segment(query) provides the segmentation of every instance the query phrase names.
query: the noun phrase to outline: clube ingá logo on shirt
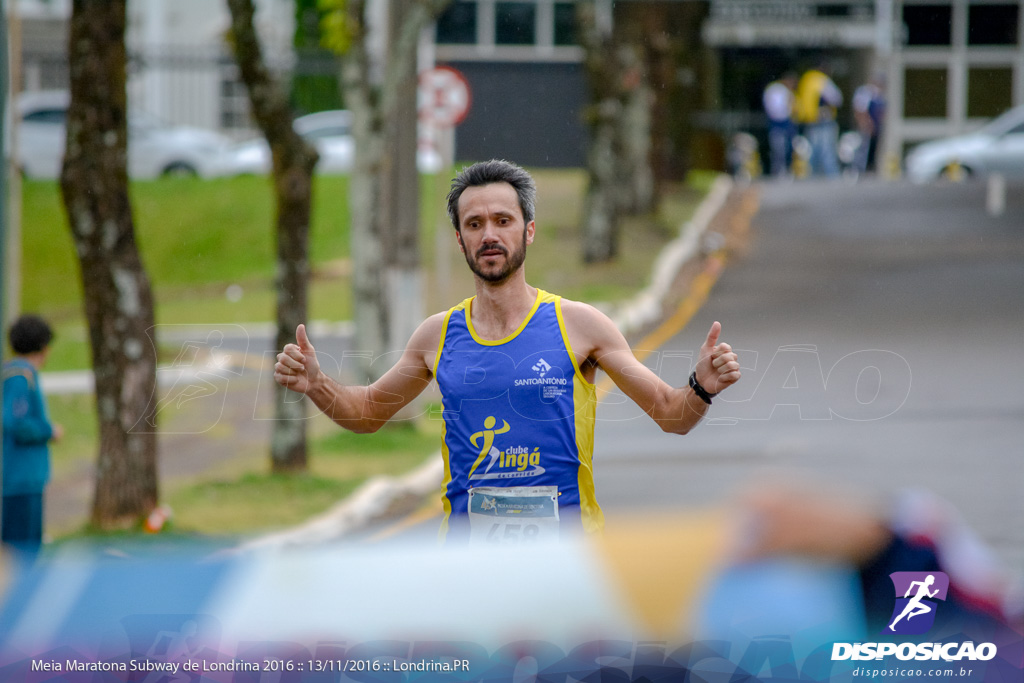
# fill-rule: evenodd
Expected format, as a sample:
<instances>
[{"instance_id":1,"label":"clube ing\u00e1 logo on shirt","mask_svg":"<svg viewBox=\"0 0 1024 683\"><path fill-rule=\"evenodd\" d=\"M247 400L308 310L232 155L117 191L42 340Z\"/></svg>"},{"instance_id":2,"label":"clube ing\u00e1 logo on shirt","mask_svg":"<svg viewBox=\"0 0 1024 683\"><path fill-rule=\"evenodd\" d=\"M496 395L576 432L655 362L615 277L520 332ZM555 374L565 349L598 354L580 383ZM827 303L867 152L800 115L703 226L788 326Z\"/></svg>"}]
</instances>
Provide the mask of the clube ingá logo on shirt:
<instances>
[{"instance_id":1,"label":"clube ing\u00e1 logo on shirt","mask_svg":"<svg viewBox=\"0 0 1024 683\"><path fill-rule=\"evenodd\" d=\"M474 433L470 437L471 445L479 450L477 458L469 470L468 479L474 480L487 479L505 479L527 477L543 474L546 470L540 465L541 455L539 447L530 448L522 445L510 446L500 450L495 445L496 437L510 432L512 428L506 420L502 420L499 428L498 421L494 416L488 416L484 421L482 430ZM485 467L479 471L486 458L489 458Z\"/></svg>"},{"instance_id":2,"label":"clube ing\u00e1 logo on shirt","mask_svg":"<svg viewBox=\"0 0 1024 683\"><path fill-rule=\"evenodd\" d=\"M895 572L889 575L893 583L896 597L893 612L884 633L888 634L915 635L926 633L932 627L940 601L945 601L950 583L948 577L944 572L933 572Z\"/></svg>"}]
</instances>

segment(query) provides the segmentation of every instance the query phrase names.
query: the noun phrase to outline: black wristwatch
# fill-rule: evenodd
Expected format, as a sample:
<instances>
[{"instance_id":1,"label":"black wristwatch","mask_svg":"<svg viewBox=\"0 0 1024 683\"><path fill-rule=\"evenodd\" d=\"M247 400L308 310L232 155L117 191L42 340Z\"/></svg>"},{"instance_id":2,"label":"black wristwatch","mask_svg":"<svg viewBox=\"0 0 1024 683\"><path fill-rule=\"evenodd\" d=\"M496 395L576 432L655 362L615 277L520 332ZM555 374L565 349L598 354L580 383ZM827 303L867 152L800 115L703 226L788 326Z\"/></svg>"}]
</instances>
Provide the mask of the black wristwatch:
<instances>
[{"instance_id":1,"label":"black wristwatch","mask_svg":"<svg viewBox=\"0 0 1024 683\"><path fill-rule=\"evenodd\" d=\"M707 404L711 406L712 400L718 393L709 393L701 386L697 379L695 370L693 371L689 377L689 386L699 398Z\"/></svg>"}]
</instances>

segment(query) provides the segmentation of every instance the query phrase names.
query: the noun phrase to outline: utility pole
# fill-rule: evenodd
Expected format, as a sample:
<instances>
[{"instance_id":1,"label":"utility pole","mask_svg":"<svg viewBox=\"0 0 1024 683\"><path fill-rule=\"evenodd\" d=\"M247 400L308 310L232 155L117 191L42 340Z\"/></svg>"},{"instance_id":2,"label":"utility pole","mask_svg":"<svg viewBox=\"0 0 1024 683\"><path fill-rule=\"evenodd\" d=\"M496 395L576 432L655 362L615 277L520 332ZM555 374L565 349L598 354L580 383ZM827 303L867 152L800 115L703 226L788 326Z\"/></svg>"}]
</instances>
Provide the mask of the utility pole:
<instances>
[{"instance_id":1,"label":"utility pole","mask_svg":"<svg viewBox=\"0 0 1024 683\"><path fill-rule=\"evenodd\" d=\"M4 305L6 301L6 266L8 233L7 226L7 213L8 209L7 194L7 163L6 136L8 117L6 116L8 101L8 86L10 82L8 59L8 29L6 9L0 4L0 75L2 82L0 86L0 264L4 264L5 275L0 278L0 325L6 322L7 311ZM0 356L5 355L0 350Z\"/></svg>"},{"instance_id":2,"label":"utility pole","mask_svg":"<svg viewBox=\"0 0 1024 683\"><path fill-rule=\"evenodd\" d=\"M4 57L5 61L4 69L5 81L4 93L10 113L5 122L8 128L6 137L10 146L3 157L6 176L4 216L6 223L6 252L2 262L5 282L4 303L4 314L0 319L4 323L14 320L21 313L22 273L22 189L20 170L20 150L18 144L18 128L21 121L15 106L22 88L21 79L22 65L21 23L17 0L7 3ZM7 155L11 161L7 163Z\"/></svg>"},{"instance_id":3,"label":"utility pole","mask_svg":"<svg viewBox=\"0 0 1024 683\"><path fill-rule=\"evenodd\" d=\"M6 115L7 106L8 74L8 44L7 37L8 29L5 9L0 3L0 264L4 264L6 259L7 221L7 168L5 142L8 117ZM6 312L4 306L6 292L4 284L5 277L0 277L0 328L5 329ZM6 345L0 341L0 361L5 360L5 351ZM2 402L2 382L0 382L0 402ZM2 425L0 425L0 437L2 437Z\"/></svg>"}]
</instances>

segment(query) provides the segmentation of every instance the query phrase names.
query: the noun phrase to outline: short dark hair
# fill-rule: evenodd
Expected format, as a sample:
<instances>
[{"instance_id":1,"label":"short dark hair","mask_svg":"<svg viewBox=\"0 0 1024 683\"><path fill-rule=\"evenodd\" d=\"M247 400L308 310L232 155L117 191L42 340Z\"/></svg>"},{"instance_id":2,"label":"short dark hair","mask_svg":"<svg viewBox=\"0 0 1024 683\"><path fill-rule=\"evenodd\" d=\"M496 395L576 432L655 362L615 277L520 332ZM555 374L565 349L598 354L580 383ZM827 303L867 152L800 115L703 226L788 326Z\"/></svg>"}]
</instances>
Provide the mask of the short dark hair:
<instances>
[{"instance_id":1,"label":"short dark hair","mask_svg":"<svg viewBox=\"0 0 1024 683\"><path fill-rule=\"evenodd\" d=\"M9 341L14 352L19 355L26 355L44 350L52 341L54 334L48 323L42 318L36 315L26 314L16 319L9 331Z\"/></svg>"},{"instance_id":2,"label":"short dark hair","mask_svg":"<svg viewBox=\"0 0 1024 683\"><path fill-rule=\"evenodd\" d=\"M533 179L528 172L514 163L504 160L493 159L485 162L479 162L463 169L452 181L450 191L447 197L447 211L454 228L459 231L458 203L465 188L504 182L512 186L516 192L525 224L535 220L536 187Z\"/></svg>"}]
</instances>

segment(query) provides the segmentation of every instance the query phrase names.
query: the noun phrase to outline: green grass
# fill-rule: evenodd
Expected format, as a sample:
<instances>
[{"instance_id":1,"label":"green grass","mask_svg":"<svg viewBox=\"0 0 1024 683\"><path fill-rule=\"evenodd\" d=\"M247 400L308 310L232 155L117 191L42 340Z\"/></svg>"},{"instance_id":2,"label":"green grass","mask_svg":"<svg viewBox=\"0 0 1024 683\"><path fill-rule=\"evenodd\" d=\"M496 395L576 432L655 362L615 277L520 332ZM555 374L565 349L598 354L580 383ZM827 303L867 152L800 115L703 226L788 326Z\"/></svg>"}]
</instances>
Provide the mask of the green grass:
<instances>
[{"instance_id":1,"label":"green grass","mask_svg":"<svg viewBox=\"0 0 1024 683\"><path fill-rule=\"evenodd\" d=\"M324 417L313 422L309 431L309 472L298 475L277 475L269 472L269 460L264 453L244 453L211 471L188 477L161 481L162 499L174 512L169 530L188 539L197 535L233 535L294 525L326 510L353 491L368 478L380 475L394 475L415 468L440 447L441 424L422 416L418 419L393 424L372 435L358 435L337 428ZM75 477L90 467L95 456L97 426L93 398L86 395L53 395L48 398L51 419L63 425L66 432L65 438L52 446L53 478ZM103 536L91 528L83 527L64 537ZM225 448L230 448L231 436L211 433L208 438L222 440ZM431 406L426 405L423 413L428 416ZM120 536L119 532L112 537L113 542Z\"/></svg>"},{"instance_id":2,"label":"green grass","mask_svg":"<svg viewBox=\"0 0 1024 683\"><path fill-rule=\"evenodd\" d=\"M249 457L218 469L217 473L161 482L162 499L174 512L167 530L185 541L200 536L233 536L295 525L332 507L369 478L380 475L394 475L414 468L440 447L440 424L427 420L391 425L373 435L358 435L334 428L325 436L311 435L309 450L310 468L308 472L292 475L272 474L267 459ZM85 396L50 396L49 401L51 418L65 426L67 437L52 448L54 478L74 476L87 464L83 459L87 453L94 453L96 429L92 398ZM132 536L120 531L107 536L86 525L74 531L60 535L61 539L102 538L104 543L117 545Z\"/></svg>"},{"instance_id":3,"label":"green grass","mask_svg":"<svg viewBox=\"0 0 1024 683\"><path fill-rule=\"evenodd\" d=\"M352 492L359 483L357 479L337 479L308 472L294 475L278 475L267 473L247 473L235 480L218 480L198 483L171 494L166 498L174 513L174 529L219 534L234 534L297 524L325 510Z\"/></svg>"},{"instance_id":4,"label":"green grass","mask_svg":"<svg viewBox=\"0 0 1024 683\"><path fill-rule=\"evenodd\" d=\"M90 394L63 394L47 396L49 414L52 422L62 425L65 431L64 439L51 445L51 458L52 476L57 477L71 476L82 467L83 463L94 458L97 450L97 426L94 397Z\"/></svg>"},{"instance_id":5,"label":"green grass","mask_svg":"<svg viewBox=\"0 0 1024 683\"><path fill-rule=\"evenodd\" d=\"M215 534L237 534L295 525L330 508L353 491L368 478L380 475L393 475L415 467L440 446L439 432L433 425L402 423L371 435L358 435L338 430L327 436L313 439L310 448L310 471L296 475L269 474L264 465L236 474L170 487L165 499L174 512L174 530L192 533Z\"/></svg>"},{"instance_id":6,"label":"green grass","mask_svg":"<svg viewBox=\"0 0 1024 683\"><path fill-rule=\"evenodd\" d=\"M268 283L274 272L274 205L270 181L264 177L247 176L221 179L169 178L131 183L131 195L137 244L157 296L158 307L162 305L160 294L171 300L205 285L261 280ZM56 182L28 181L23 184L23 309L40 311L58 319L80 315L82 294L78 266L58 187ZM321 176L316 178L310 251L314 265L348 257L347 179L343 176ZM196 297L209 298L208 292L197 292Z\"/></svg>"},{"instance_id":7,"label":"green grass","mask_svg":"<svg viewBox=\"0 0 1024 683\"><path fill-rule=\"evenodd\" d=\"M131 183L131 195L137 243L153 287L157 324L207 324L269 321L275 317L274 270L274 206L271 183L267 177L246 176L220 179L169 178ZM57 334L47 371L75 369L90 367L80 273L57 182L27 181L23 183L22 250L22 310L40 313L52 321ZM344 320L352 318L349 251L348 180L345 176L318 176L315 181L310 253L314 270L310 293L311 319ZM447 182L424 175L421 184L421 223L424 227L424 252L429 260L434 231ZM242 298L229 301L227 291L232 284L241 287Z\"/></svg>"}]
</instances>

